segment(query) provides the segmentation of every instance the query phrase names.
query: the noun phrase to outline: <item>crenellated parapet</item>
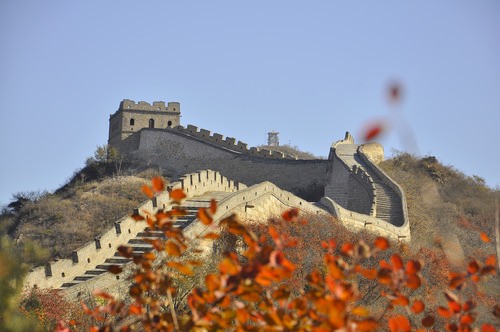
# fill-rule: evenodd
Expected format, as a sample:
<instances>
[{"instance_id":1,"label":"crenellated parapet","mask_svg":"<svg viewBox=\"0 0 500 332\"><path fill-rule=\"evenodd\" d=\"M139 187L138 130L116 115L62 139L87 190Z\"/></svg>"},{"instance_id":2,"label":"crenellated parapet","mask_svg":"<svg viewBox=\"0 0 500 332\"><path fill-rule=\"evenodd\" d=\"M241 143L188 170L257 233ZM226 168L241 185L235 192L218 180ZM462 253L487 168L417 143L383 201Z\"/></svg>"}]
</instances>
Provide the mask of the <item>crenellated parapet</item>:
<instances>
[{"instance_id":1,"label":"crenellated parapet","mask_svg":"<svg viewBox=\"0 0 500 332\"><path fill-rule=\"evenodd\" d=\"M400 222L396 225L403 228L408 229L408 238L409 236L409 220L408 216L407 207L406 197L402 188L399 184L398 184L391 178L370 158L364 153L364 146L360 146L358 149L360 157L365 164L372 173L376 178L380 185L386 188L386 191L390 191L392 194L392 199L395 205L393 210L397 210L400 217ZM380 205L380 203L375 200L376 205Z\"/></svg>"},{"instance_id":2,"label":"crenellated parapet","mask_svg":"<svg viewBox=\"0 0 500 332\"><path fill-rule=\"evenodd\" d=\"M407 228L408 222L404 195L400 187L391 179L375 164L374 160L379 161L383 156L383 148L379 145L368 144L368 153L364 153L364 145L354 144L351 134L347 133L345 139L334 143L331 149L329 157L328 179L325 188L325 196L332 198L340 207L353 212L374 217L395 227Z\"/></svg>"},{"instance_id":3,"label":"crenellated parapet","mask_svg":"<svg viewBox=\"0 0 500 332\"><path fill-rule=\"evenodd\" d=\"M352 176L365 188L367 192L371 202L370 215L375 217L376 213L376 201L377 199L376 190L373 178L362 168L356 165L352 165Z\"/></svg>"},{"instance_id":4,"label":"crenellated parapet","mask_svg":"<svg viewBox=\"0 0 500 332\"><path fill-rule=\"evenodd\" d=\"M118 110L125 111L123 110L132 111L137 111L160 112L167 112L180 113L180 102L168 102L167 104L163 101L155 101L151 104L147 102L143 101L136 102L129 99L125 99L121 102Z\"/></svg>"},{"instance_id":5,"label":"crenellated parapet","mask_svg":"<svg viewBox=\"0 0 500 332\"><path fill-rule=\"evenodd\" d=\"M344 208L338 204L332 199L328 197L323 197L320 202L330 213L349 229L359 231L364 230L402 242L410 242L410 229L408 224L401 226L395 226L379 218L373 216L355 212Z\"/></svg>"},{"instance_id":6,"label":"crenellated parapet","mask_svg":"<svg viewBox=\"0 0 500 332\"><path fill-rule=\"evenodd\" d=\"M84 275L86 271L91 270L103 263L106 259L114 256L118 247L126 243L137 236L146 227L145 223L138 222L130 215L140 215L144 216L155 212L159 209L169 209L173 206L169 194L173 189L183 189L189 198L201 195L207 192L227 192L232 193L247 187L243 184L229 179L217 172L209 169L184 175L178 180L168 185L166 191L157 195L134 209L129 214L114 222L113 226L83 246L72 252L71 258L54 260L47 263L43 266L34 268L27 276L25 283L26 287L35 286L42 288L58 288L78 277Z\"/></svg>"},{"instance_id":7,"label":"crenellated parapet","mask_svg":"<svg viewBox=\"0 0 500 332\"><path fill-rule=\"evenodd\" d=\"M262 158L275 159L282 159L297 160L296 156L276 151L266 149L262 149L254 147L249 147L246 143L239 141L232 137L224 137L223 135L216 133L212 134L209 130L201 129L192 125L187 125L187 127L178 126L170 130L172 130L190 136L219 147L243 154Z\"/></svg>"},{"instance_id":8,"label":"crenellated parapet","mask_svg":"<svg viewBox=\"0 0 500 332\"><path fill-rule=\"evenodd\" d=\"M328 214L328 212L321 208L287 191L281 189L270 182L267 181L242 189L227 196L218 202L218 208L213 217L214 222L217 223L232 214L236 214L241 218L247 221L263 223L267 222L270 217L280 217L285 209L296 208L302 212L311 215ZM214 231L202 223L193 222L185 230L185 234L190 237L198 236L207 230Z\"/></svg>"},{"instance_id":9,"label":"crenellated parapet","mask_svg":"<svg viewBox=\"0 0 500 332\"><path fill-rule=\"evenodd\" d=\"M25 282L25 286L36 286L42 288L58 288L65 283L70 281L105 261L106 258L113 256L119 245L126 243L144 229L144 224L136 222L131 216L126 216L114 222L113 226L103 233L95 237L96 238L73 252L70 259L60 259L48 262L43 266L35 268L28 273ZM168 193L160 195L154 200L148 200L136 208L134 212L154 211L154 205L163 205L169 203Z\"/></svg>"},{"instance_id":10,"label":"crenellated parapet","mask_svg":"<svg viewBox=\"0 0 500 332\"><path fill-rule=\"evenodd\" d=\"M246 185L229 179L217 172L212 170L203 170L201 171L187 174L179 178L179 180L168 185L168 192L169 192L175 189L183 189L188 198L202 195L207 192L235 192L243 189L247 187Z\"/></svg>"},{"instance_id":11,"label":"crenellated parapet","mask_svg":"<svg viewBox=\"0 0 500 332\"><path fill-rule=\"evenodd\" d=\"M180 102L172 102L156 101L151 104L147 102L143 101L136 102L125 98L120 104L118 109L115 113L110 115L109 122L109 129L108 144L118 149L123 153L127 153L134 149L137 135L133 135L144 128L170 128L180 125Z\"/></svg>"}]
</instances>

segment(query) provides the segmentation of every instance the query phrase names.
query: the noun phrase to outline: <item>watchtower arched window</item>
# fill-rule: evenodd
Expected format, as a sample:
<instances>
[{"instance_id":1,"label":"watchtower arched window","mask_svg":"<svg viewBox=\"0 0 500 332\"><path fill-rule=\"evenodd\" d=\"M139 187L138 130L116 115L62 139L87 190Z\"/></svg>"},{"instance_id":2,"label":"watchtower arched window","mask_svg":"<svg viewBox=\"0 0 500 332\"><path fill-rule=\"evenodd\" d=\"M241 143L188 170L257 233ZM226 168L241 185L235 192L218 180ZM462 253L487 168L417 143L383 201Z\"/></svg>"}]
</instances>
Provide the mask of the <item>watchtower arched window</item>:
<instances>
[{"instance_id":1,"label":"watchtower arched window","mask_svg":"<svg viewBox=\"0 0 500 332\"><path fill-rule=\"evenodd\" d=\"M172 126L172 121L169 120L167 123L167 126L170 127Z\"/></svg>"},{"instance_id":2,"label":"watchtower arched window","mask_svg":"<svg viewBox=\"0 0 500 332\"><path fill-rule=\"evenodd\" d=\"M132 127L135 123L135 120L133 119L134 118L130 119L130 124Z\"/></svg>"},{"instance_id":3,"label":"watchtower arched window","mask_svg":"<svg viewBox=\"0 0 500 332\"><path fill-rule=\"evenodd\" d=\"M154 119L149 119L149 128L154 128Z\"/></svg>"}]
</instances>

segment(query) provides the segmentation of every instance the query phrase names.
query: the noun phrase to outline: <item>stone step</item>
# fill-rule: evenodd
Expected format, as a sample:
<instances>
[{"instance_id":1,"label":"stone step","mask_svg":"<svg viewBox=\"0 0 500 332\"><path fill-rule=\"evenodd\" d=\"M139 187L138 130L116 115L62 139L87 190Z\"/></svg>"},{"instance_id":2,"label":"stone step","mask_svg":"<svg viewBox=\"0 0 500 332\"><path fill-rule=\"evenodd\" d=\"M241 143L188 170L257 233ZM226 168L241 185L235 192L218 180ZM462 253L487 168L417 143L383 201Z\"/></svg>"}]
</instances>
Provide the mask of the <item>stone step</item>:
<instances>
[{"instance_id":1,"label":"stone step","mask_svg":"<svg viewBox=\"0 0 500 332\"><path fill-rule=\"evenodd\" d=\"M78 282L66 282L68 283L64 283L60 288L65 289L63 288L68 288L76 285L80 283Z\"/></svg>"},{"instance_id":2,"label":"stone step","mask_svg":"<svg viewBox=\"0 0 500 332\"><path fill-rule=\"evenodd\" d=\"M86 281L94 277L93 275L85 275L83 276L78 276L74 278L74 281Z\"/></svg>"},{"instance_id":3,"label":"stone step","mask_svg":"<svg viewBox=\"0 0 500 332\"><path fill-rule=\"evenodd\" d=\"M134 238L128 241L128 245L141 244L147 244L147 242L142 238Z\"/></svg>"},{"instance_id":4,"label":"stone step","mask_svg":"<svg viewBox=\"0 0 500 332\"><path fill-rule=\"evenodd\" d=\"M104 273L108 271L106 270L100 270L94 269L96 270L89 270L85 272L85 274L92 275L92 276L96 276Z\"/></svg>"},{"instance_id":5,"label":"stone step","mask_svg":"<svg viewBox=\"0 0 500 332\"><path fill-rule=\"evenodd\" d=\"M157 238L164 237L164 236L163 232L159 231L149 231L147 232L142 232L138 233L136 238Z\"/></svg>"},{"instance_id":6,"label":"stone step","mask_svg":"<svg viewBox=\"0 0 500 332\"><path fill-rule=\"evenodd\" d=\"M175 226L183 228L193 222L196 218L199 208L206 208L210 206L210 202L212 198L218 200L230 194L225 192L215 192L205 194L199 197L186 200L182 205L187 214L176 219ZM107 272L109 267L113 265L123 265L128 263L132 260L130 259L122 257L117 250L112 256L105 259L104 263L98 265L93 269L86 271L84 275L75 277L71 282L64 283L60 288L68 288ZM145 227L143 231L139 232L135 238L129 240L127 245L131 246L133 255L140 255L144 253L153 250L152 245L146 242L144 239L166 238L161 230L154 230L149 227Z\"/></svg>"},{"instance_id":7,"label":"stone step","mask_svg":"<svg viewBox=\"0 0 500 332\"><path fill-rule=\"evenodd\" d=\"M115 258L116 256L112 257L114 258L108 258L105 260L105 264L122 264L126 263L130 261L130 259L124 257L116 258ZM98 265L97 268L99 268L98 266L100 265ZM104 269L102 268L100 268L100 269Z\"/></svg>"},{"instance_id":8,"label":"stone step","mask_svg":"<svg viewBox=\"0 0 500 332\"><path fill-rule=\"evenodd\" d=\"M125 263L117 263L113 264L101 264L96 266L97 269L100 269L108 271L108 268L113 265L122 265Z\"/></svg>"}]
</instances>

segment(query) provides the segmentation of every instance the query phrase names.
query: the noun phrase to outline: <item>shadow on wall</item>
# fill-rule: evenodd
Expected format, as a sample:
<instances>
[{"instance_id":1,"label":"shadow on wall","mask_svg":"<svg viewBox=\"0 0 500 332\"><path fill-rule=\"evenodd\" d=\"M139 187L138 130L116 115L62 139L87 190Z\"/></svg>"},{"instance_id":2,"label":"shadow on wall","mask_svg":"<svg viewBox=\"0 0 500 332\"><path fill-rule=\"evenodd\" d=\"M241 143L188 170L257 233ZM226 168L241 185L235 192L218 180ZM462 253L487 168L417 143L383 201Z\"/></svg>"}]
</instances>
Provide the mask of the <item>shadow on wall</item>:
<instances>
[{"instance_id":1,"label":"shadow on wall","mask_svg":"<svg viewBox=\"0 0 500 332\"><path fill-rule=\"evenodd\" d=\"M325 185L322 183L311 183L305 188L296 188L295 190L291 190L294 194L304 199L309 202L318 202L321 198L325 196Z\"/></svg>"}]
</instances>

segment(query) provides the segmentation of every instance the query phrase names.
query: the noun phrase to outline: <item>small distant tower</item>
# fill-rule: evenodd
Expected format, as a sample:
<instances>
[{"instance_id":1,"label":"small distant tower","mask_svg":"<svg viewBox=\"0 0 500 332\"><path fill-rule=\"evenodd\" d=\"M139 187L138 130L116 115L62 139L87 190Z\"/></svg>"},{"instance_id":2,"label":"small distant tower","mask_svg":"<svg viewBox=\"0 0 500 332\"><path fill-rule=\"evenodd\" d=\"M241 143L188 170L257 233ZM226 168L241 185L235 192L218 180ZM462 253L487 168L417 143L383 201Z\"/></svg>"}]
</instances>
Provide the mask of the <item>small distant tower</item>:
<instances>
[{"instance_id":1,"label":"small distant tower","mask_svg":"<svg viewBox=\"0 0 500 332\"><path fill-rule=\"evenodd\" d=\"M278 136L279 132L276 132L272 131L274 132L268 132L268 146L275 146L275 147L279 146L279 138Z\"/></svg>"}]
</instances>

